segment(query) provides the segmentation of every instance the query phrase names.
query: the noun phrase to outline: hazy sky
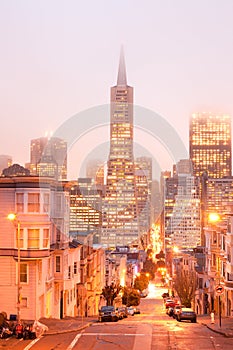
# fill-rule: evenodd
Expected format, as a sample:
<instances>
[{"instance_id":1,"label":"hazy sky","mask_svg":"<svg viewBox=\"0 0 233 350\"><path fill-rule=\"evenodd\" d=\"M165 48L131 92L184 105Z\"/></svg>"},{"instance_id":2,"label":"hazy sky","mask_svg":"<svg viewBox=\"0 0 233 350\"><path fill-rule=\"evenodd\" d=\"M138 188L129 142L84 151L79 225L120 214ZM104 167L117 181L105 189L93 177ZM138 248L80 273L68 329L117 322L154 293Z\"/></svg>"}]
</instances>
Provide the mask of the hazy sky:
<instances>
[{"instance_id":1,"label":"hazy sky","mask_svg":"<svg viewBox=\"0 0 233 350\"><path fill-rule=\"evenodd\" d=\"M178 133L188 147L188 127L190 114L197 111L209 111L233 115L233 0L188 0L114 1L30 0L0 0L0 48L1 58L0 73L1 109L0 154L7 154L13 156L13 162L23 165L29 160L30 139L44 136L47 130L53 131L74 115L91 107L109 103L110 97L110 87L116 84L120 47L124 45L128 82L134 89L134 100L137 105L151 109L166 119ZM81 146L76 151L82 153Z\"/></svg>"}]
</instances>

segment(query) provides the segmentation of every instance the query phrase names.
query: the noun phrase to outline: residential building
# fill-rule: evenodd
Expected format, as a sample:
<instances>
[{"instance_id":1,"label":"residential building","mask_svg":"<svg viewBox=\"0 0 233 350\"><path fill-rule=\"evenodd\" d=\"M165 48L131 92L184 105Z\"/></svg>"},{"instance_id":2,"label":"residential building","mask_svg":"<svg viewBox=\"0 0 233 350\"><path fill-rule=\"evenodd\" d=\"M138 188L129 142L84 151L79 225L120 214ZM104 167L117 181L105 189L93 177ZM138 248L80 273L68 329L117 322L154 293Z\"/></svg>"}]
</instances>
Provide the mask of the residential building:
<instances>
[{"instance_id":1,"label":"residential building","mask_svg":"<svg viewBox=\"0 0 233 350\"><path fill-rule=\"evenodd\" d=\"M228 218L227 228L226 233L225 239L223 241L223 247L224 251L223 262L225 262L224 271L223 269L223 274L225 278L224 283L224 294L225 316L232 316L233 314L233 260L233 217L231 214Z\"/></svg>"},{"instance_id":2,"label":"residential building","mask_svg":"<svg viewBox=\"0 0 233 350\"><path fill-rule=\"evenodd\" d=\"M226 275L226 260L228 260L228 273L232 269L231 256L226 259L226 236L228 236L228 244L230 241L232 233L227 231L230 227L230 225L227 225L227 218L223 218L225 219L214 222L209 221L208 224L204 229L207 252L206 258L207 262L207 274L208 278L205 285L206 287L206 293L208 296L208 302L210 306L210 311L215 310L219 315L219 296L215 289L219 285L224 286L227 281L230 292L233 286L233 280L231 281L232 275ZM222 298L221 311L222 315L226 315L226 304L225 299L230 297L233 303L232 297L229 292L227 296L225 292L221 297ZM231 254L231 247L229 251ZM229 243L228 249L230 247Z\"/></svg>"},{"instance_id":3,"label":"residential building","mask_svg":"<svg viewBox=\"0 0 233 350\"><path fill-rule=\"evenodd\" d=\"M87 232L73 232L69 234L73 240L81 243L80 264L80 281L77 285L77 315L82 316L90 316L97 315L101 299L102 290L105 285L105 253L101 246L93 245L93 233Z\"/></svg>"},{"instance_id":4,"label":"residential building","mask_svg":"<svg viewBox=\"0 0 233 350\"><path fill-rule=\"evenodd\" d=\"M8 315L17 313L17 305L19 306L21 319L38 319L42 317L50 317L59 318L76 315L76 303L77 286L81 278L79 269L80 259L80 246L70 246L69 239L69 194L64 188L63 184L58 182L51 178L23 175L19 176L12 175L0 177L0 204L1 208L0 225L0 300L4 301L4 310ZM16 219L12 222L7 218L9 213L16 213ZM19 280L18 276L17 271L21 272ZM19 296L20 304L16 304Z\"/></svg>"}]
</instances>

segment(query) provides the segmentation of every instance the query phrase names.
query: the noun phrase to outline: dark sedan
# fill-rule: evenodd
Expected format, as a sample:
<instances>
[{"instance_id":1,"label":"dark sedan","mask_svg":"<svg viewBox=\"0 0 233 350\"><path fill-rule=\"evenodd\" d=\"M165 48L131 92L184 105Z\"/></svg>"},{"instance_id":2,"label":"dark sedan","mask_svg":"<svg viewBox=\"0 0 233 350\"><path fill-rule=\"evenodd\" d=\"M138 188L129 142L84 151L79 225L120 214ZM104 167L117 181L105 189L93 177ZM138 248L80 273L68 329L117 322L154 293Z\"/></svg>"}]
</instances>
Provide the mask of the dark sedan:
<instances>
[{"instance_id":1,"label":"dark sedan","mask_svg":"<svg viewBox=\"0 0 233 350\"><path fill-rule=\"evenodd\" d=\"M196 313L190 308L182 308L178 315L177 314L177 319L179 322L183 320L188 320L192 322L192 323L196 323L197 317Z\"/></svg>"},{"instance_id":2,"label":"dark sedan","mask_svg":"<svg viewBox=\"0 0 233 350\"><path fill-rule=\"evenodd\" d=\"M119 317L117 310L112 306L102 306L100 310L99 311L99 316L98 318L100 322L107 321L118 321Z\"/></svg>"}]
</instances>

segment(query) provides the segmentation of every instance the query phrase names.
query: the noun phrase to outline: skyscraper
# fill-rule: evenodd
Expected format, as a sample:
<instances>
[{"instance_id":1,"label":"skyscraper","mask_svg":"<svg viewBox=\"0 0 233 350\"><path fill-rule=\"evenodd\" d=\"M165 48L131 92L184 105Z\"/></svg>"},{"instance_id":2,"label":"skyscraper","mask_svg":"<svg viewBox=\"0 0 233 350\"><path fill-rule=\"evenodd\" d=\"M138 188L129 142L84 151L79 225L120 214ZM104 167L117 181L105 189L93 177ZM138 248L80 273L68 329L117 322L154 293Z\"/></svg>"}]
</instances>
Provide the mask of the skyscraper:
<instances>
[{"instance_id":1,"label":"skyscraper","mask_svg":"<svg viewBox=\"0 0 233 350\"><path fill-rule=\"evenodd\" d=\"M152 223L151 218L151 209L152 205L151 201L152 183L152 158L143 156L145 157L140 157L136 158L135 165L135 176L136 194L137 200L138 216L139 234L141 235L149 231L150 227Z\"/></svg>"},{"instance_id":2,"label":"skyscraper","mask_svg":"<svg viewBox=\"0 0 233 350\"><path fill-rule=\"evenodd\" d=\"M63 180L67 178L67 143L63 140L59 138L55 137L47 138L49 137L43 137L31 140L30 153L30 163L25 166L29 168L32 175L47 176L53 177L59 180Z\"/></svg>"},{"instance_id":3,"label":"skyscraper","mask_svg":"<svg viewBox=\"0 0 233 350\"><path fill-rule=\"evenodd\" d=\"M78 181L72 181L68 182L66 186L69 190L70 194L70 234L80 232L85 232L87 231L97 233L99 234L99 229L101 225L101 201L102 199L101 194L96 188L93 178L78 178Z\"/></svg>"},{"instance_id":4,"label":"skyscraper","mask_svg":"<svg viewBox=\"0 0 233 350\"><path fill-rule=\"evenodd\" d=\"M0 155L0 176L2 172L2 171L7 168L11 166L12 164L12 157L8 155Z\"/></svg>"},{"instance_id":5,"label":"skyscraper","mask_svg":"<svg viewBox=\"0 0 233 350\"><path fill-rule=\"evenodd\" d=\"M103 203L103 223L101 237L101 243L106 246L126 245L138 239L138 223L137 206L135 186L135 171L133 151L133 88L127 84L125 64L123 50L121 50L117 82L117 85L111 88L111 105L110 136L110 151L107 166L107 174L105 196Z\"/></svg>"},{"instance_id":6,"label":"skyscraper","mask_svg":"<svg viewBox=\"0 0 233 350\"><path fill-rule=\"evenodd\" d=\"M232 160L231 137L231 118L227 115L214 115L210 113L194 113L190 121L189 138L190 159L191 157L193 168L194 176L201 176L205 171L210 178L220 178L231 175Z\"/></svg>"},{"instance_id":7,"label":"skyscraper","mask_svg":"<svg viewBox=\"0 0 233 350\"><path fill-rule=\"evenodd\" d=\"M164 237L165 249L170 250L173 244L183 248L188 248L197 246L200 242L201 236L200 207L199 189L198 185L199 183L197 178L193 176L191 163L190 159L182 159L173 166L173 172L172 176L167 172L163 173L164 183L164 211L163 215L164 223Z\"/></svg>"}]
</instances>

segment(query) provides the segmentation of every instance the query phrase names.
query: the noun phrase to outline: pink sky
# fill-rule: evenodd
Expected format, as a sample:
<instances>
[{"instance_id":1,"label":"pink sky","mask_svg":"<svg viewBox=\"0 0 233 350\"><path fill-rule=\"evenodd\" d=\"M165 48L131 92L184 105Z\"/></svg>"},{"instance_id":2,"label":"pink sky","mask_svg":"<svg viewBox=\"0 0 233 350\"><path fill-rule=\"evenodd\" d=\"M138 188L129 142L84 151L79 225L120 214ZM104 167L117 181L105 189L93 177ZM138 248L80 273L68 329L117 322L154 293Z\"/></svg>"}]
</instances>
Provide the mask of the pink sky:
<instances>
[{"instance_id":1,"label":"pink sky","mask_svg":"<svg viewBox=\"0 0 233 350\"><path fill-rule=\"evenodd\" d=\"M233 48L232 44L233 32L233 1L204 0L190 1L183 0L171 1L165 0L137 1L105 1L91 2L52 0L31 1L27 0L1 0L0 5L0 25L1 63L0 67L1 111L0 154L10 154L14 162L24 165L29 159L29 148L31 139L43 136L47 130L54 131L73 115L94 106L109 103L110 95L110 87L116 83L120 46L124 44L128 82L134 89L134 99L136 104L150 109L158 113L174 127L187 147L189 116L195 111L209 111L233 115ZM81 157L77 153L77 160Z\"/></svg>"}]
</instances>

